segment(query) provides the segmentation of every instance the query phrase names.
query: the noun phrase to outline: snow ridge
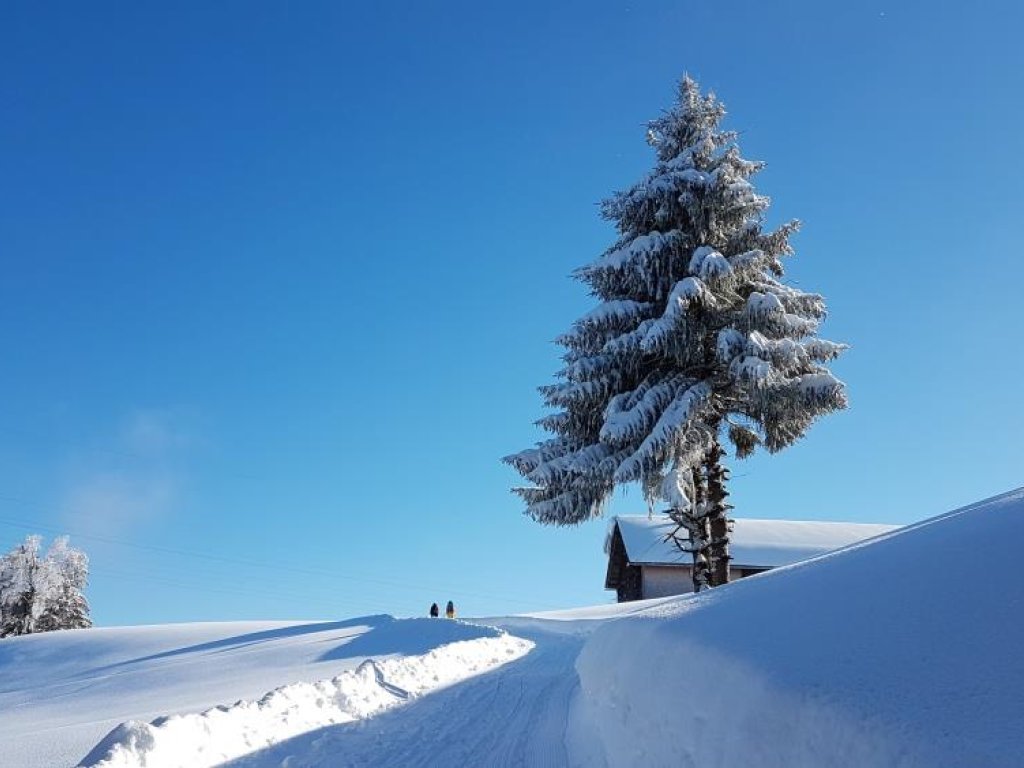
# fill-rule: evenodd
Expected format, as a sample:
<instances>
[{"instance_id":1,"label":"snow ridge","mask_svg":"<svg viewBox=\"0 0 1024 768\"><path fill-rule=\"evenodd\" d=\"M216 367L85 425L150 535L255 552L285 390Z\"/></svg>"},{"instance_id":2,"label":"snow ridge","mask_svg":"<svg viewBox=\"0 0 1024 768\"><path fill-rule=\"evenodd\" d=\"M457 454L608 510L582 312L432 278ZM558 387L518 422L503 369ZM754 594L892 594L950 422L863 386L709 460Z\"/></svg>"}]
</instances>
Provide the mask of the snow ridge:
<instances>
[{"instance_id":1,"label":"snow ridge","mask_svg":"<svg viewBox=\"0 0 1024 768\"><path fill-rule=\"evenodd\" d=\"M328 680L282 686L256 701L241 701L229 706L219 706L200 713L170 716L148 723L130 720L114 729L81 763L82 768L202 768L223 763L321 727L368 718L415 698L523 657L534 647L534 643L495 629L496 636L453 642L422 655L366 660L359 667Z\"/></svg>"}]
</instances>

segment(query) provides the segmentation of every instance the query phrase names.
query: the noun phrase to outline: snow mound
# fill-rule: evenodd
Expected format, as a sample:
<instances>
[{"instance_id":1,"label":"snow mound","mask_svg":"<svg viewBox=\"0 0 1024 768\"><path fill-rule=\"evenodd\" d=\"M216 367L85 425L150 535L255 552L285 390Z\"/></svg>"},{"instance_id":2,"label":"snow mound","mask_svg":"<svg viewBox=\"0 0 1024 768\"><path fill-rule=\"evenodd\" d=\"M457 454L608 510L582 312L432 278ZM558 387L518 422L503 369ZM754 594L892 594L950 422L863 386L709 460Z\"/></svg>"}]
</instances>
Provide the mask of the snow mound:
<instances>
[{"instance_id":1,"label":"snow mound","mask_svg":"<svg viewBox=\"0 0 1024 768\"><path fill-rule=\"evenodd\" d=\"M598 627L588 639L576 663L581 689L579 716L599 743L609 766L698 765L705 768L751 765L759 768L1021 766L1024 736L1019 720L1024 704L1024 624L1019 609L1024 603L1024 574L1019 565L1024 532L1024 492L1024 488L812 560L742 580L709 593L672 600Z\"/></svg>"},{"instance_id":2,"label":"snow mound","mask_svg":"<svg viewBox=\"0 0 1024 768\"><path fill-rule=\"evenodd\" d=\"M151 722L158 717L199 712L240 700L259 700L269 691L298 682L312 683L352 671L368 658L422 655L442 645L496 635L495 629L476 623L420 618L398 619L386 614L323 621L264 621L175 624L51 632L4 639L0 644L0 742L5 745L0 765L22 768L68 768L76 765L117 725L132 720Z\"/></svg>"},{"instance_id":3,"label":"snow mound","mask_svg":"<svg viewBox=\"0 0 1024 768\"><path fill-rule=\"evenodd\" d=\"M200 713L170 716L147 723L132 720L116 727L80 764L92 768L200 768L218 765L295 736L330 725L364 719L438 689L508 663L527 654L535 644L493 628L486 628L493 635L454 642L435 648L422 655L366 660L355 669L328 680L282 686L256 701L241 701L229 706L219 706Z\"/></svg>"}]
</instances>

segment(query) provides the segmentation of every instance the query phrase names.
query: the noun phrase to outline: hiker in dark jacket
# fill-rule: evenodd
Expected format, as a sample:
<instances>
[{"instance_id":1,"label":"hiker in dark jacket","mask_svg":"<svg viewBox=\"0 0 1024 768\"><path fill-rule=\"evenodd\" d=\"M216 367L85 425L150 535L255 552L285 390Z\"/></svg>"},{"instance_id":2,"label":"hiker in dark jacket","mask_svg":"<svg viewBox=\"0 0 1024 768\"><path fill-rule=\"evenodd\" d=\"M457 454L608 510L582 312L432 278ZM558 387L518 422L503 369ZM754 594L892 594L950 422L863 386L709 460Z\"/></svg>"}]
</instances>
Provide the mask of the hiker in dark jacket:
<instances>
[{"instance_id":1,"label":"hiker in dark jacket","mask_svg":"<svg viewBox=\"0 0 1024 768\"><path fill-rule=\"evenodd\" d=\"M435 618L439 616L439 607L436 602L430 606L429 613L430 617Z\"/></svg>"},{"instance_id":2,"label":"hiker in dark jacket","mask_svg":"<svg viewBox=\"0 0 1024 768\"><path fill-rule=\"evenodd\" d=\"M455 616L455 610L453 602L449 600L446 607L446 617L452 620Z\"/></svg>"}]
</instances>

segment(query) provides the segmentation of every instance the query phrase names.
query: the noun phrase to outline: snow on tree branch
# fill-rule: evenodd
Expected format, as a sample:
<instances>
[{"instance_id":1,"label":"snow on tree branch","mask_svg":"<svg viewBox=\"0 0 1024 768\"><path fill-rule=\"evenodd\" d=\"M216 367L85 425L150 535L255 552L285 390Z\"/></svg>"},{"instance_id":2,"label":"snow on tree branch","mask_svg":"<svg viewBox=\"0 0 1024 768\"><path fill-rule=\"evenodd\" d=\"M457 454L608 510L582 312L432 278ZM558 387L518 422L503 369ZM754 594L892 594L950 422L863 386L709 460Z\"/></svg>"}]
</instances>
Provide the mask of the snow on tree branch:
<instances>
[{"instance_id":1,"label":"snow on tree branch","mask_svg":"<svg viewBox=\"0 0 1024 768\"><path fill-rule=\"evenodd\" d=\"M91 626L88 603L83 593L88 577L88 559L84 553L70 546L66 537L59 537L54 541L45 557L41 556L42 537L32 535L0 559L0 637L64 629L87 628Z\"/></svg>"},{"instance_id":2,"label":"snow on tree branch","mask_svg":"<svg viewBox=\"0 0 1024 768\"><path fill-rule=\"evenodd\" d=\"M793 255L790 239L800 226L795 219L768 231L763 219L771 200L755 190L752 180L764 164L742 158L735 132L720 128L726 109L713 93L702 94L694 79L684 77L674 105L648 125L648 141L655 151L655 166L638 181L602 202L601 215L615 224L618 238L600 257L573 273L600 301L556 341L565 348L565 366L541 392L545 403L556 411L537 422L554 437L505 459L533 485L514 489L526 502L526 513L543 524L572 525L598 515L617 484L638 482L650 500L666 501L690 536L695 561L728 540L721 443L730 442L741 459L761 447L773 453L801 438L817 417L846 406L845 386L824 367L847 347L815 337L826 312L824 298L784 283L783 258ZM715 557L728 559L723 546Z\"/></svg>"}]
</instances>

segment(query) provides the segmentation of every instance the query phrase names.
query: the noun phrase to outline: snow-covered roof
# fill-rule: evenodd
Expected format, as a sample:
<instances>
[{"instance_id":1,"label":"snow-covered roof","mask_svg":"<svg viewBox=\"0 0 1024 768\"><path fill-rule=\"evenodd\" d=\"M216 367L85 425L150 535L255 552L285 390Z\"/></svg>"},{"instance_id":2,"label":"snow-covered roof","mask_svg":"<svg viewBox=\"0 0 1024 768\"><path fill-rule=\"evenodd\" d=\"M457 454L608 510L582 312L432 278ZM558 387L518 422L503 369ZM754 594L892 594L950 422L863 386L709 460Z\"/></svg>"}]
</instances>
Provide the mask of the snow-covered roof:
<instances>
[{"instance_id":1,"label":"snow-covered roof","mask_svg":"<svg viewBox=\"0 0 1024 768\"><path fill-rule=\"evenodd\" d=\"M731 565L738 567L776 567L801 561L897 529L897 525L820 521L804 521L737 518L730 540ZM618 524L630 564L688 565L692 562L690 554L683 552L668 538L675 526L666 515L618 516L611 519L605 542L605 553L609 554L612 533Z\"/></svg>"}]
</instances>

